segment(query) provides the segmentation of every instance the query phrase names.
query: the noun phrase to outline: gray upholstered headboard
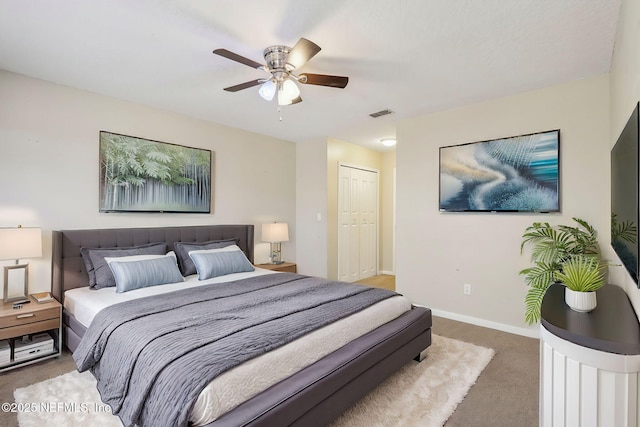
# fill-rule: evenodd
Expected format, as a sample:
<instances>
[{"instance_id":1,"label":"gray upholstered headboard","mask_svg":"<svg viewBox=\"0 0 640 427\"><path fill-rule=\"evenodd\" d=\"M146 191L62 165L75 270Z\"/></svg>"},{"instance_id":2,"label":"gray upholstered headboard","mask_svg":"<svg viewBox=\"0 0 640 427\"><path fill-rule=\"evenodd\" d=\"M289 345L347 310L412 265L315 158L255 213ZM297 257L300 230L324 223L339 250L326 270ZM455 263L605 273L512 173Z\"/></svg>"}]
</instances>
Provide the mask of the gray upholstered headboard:
<instances>
[{"instance_id":1,"label":"gray upholstered headboard","mask_svg":"<svg viewBox=\"0 0 640 427\"><path fill-rule=\"evenodd\" d=\"M147 243L166 242L169 250L173 250L173 242L201 242L234 238L238 239L240 248L244 251L250 261L254 263L254 225L212 225L210 226L189 226L141 228L97 229L73 230L53 230L52 269L52 294L57 300L62 302L66 290L84 286L88 286L88 276L80 252L81 247L94 248L123 247L142 245Z\"/></svg>"}]
</instances>

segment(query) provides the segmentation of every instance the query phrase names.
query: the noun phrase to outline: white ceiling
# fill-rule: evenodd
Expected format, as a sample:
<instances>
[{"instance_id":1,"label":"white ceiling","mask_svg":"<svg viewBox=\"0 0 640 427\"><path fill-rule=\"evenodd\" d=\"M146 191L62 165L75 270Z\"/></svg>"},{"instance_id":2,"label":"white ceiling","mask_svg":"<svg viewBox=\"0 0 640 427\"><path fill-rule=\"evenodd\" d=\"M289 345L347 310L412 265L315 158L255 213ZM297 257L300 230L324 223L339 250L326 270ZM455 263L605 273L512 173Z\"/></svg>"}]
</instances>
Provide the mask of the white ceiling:
<instances>
[{"instance_id":1,"label":"white ceiling","mask_svg":"<svg viewBox=\"0 0 640 427\"><path fill-rule=\"evenodd\" d=\"M378 140L395 134L395 123L400 119L605 73L609 71L620 0L214 0L0 0L0 65L2 69L279 138L299 142L332 137L382 150ZM263 77L263 72L212 54L212 50L222 47L261 63L264 47L280 44L291 46L302 36L320 45L323 50L301 69L306 72L349 76L350 80L345 90L300 84L303 103L282 107L282 122L278 117L275 100L269 103L258 96L256 87L231 94L222 88ZM368 114L387 108L395 113L375 120Z\"/></svg>"}]
</instances>

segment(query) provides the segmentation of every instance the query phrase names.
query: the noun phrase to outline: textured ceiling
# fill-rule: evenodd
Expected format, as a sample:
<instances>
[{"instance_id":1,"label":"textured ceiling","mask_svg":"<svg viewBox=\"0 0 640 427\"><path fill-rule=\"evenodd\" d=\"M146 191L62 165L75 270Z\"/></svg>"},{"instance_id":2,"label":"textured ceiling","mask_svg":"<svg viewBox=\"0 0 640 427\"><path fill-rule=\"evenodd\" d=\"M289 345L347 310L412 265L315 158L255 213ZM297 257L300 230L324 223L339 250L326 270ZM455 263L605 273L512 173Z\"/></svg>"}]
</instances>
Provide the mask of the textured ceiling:
<instances>
[{"instance_id":1,"label":"textured ceiling","mask_svg":"<svg viewBox=\"0 0 640 427\"><path fill-rule=\"evenodd\" d=\"M605 73L609 70L620 0L215 0L0 0L0 65L2 69L279 138L299 142L332 137L378 149L380 138L395 135L395 122L400 119ZM210 53L217 48L225 48L261 63L264 47L280 44L291 46L302 36L320 45L323 50L300 70L307 72L350 76L349 84L344 90L300 84L303 103L282 107L280 122L275 102L268 102L258 96L256 87L230 94L221 88L266 76L262 72ZM395 113L375 120L368 114L387 108Z\"/></svg>"}]
</instances>

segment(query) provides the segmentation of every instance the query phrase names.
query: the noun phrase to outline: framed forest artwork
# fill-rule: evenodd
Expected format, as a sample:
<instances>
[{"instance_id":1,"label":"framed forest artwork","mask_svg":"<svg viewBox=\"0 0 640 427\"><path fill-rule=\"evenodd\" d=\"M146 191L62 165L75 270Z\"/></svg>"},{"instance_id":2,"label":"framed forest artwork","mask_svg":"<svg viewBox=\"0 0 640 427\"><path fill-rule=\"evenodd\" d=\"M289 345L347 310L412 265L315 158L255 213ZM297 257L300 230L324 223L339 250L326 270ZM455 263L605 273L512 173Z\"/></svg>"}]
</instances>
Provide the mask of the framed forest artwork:
<instances>
[{"instance_id":1,"label":"framed forest artwork","mask_svg":"<svg viewBox=\"0 0 640 427\"><path fill-rule=\"evenodd\" d=\"M212 154L210 150L193 148L104 131L100 131L100 178L99 182L100 212L163 212L186 213L211 213L212 177Z\"/></svg>"}]
</instances>

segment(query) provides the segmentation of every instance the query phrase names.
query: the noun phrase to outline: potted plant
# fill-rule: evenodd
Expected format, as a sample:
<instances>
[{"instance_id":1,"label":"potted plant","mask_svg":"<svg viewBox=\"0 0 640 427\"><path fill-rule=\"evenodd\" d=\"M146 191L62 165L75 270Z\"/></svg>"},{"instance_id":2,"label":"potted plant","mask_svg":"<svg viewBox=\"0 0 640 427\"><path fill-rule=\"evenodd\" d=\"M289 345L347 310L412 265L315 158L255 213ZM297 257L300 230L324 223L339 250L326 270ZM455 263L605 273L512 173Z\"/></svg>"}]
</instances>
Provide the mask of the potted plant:
<instances>
[{"instance_id":1,"label":"potted plant","mask_svg":"<svg viewBox=\"0 0 640 427\"><path fill-rule=\"evenodd\" d=\"M565 293L565 301L569 307L578 312L587 312L593 310L597 304L596 295L595 291L600 288L605 284L605 274L606 265L602 263L596 256L590 255L578 255L569 259L562 264L562 271L555 272L555 278L566 286Z\"/></svg>"},{"instance_id":2,"label":"potted plant","mask_svg":"<svg viewBox=\"0 0 640 427\"><path fill-rule=\"evenodd\" d=\"M581 256L591 257L599 260L599 248L596 230L584 220L573 217L578 226L557 225L552 227L549 223L534 223L525 230L521 247L521 254L526 246L531 246L531 260L534 265L519 272L524 277L529 289L525 298L525 320L530 324L540 322L540 311L543 298L550 285L558 280L556 273L563 273L563 265L573 258Z\"/></svg>"}]
</instances>

